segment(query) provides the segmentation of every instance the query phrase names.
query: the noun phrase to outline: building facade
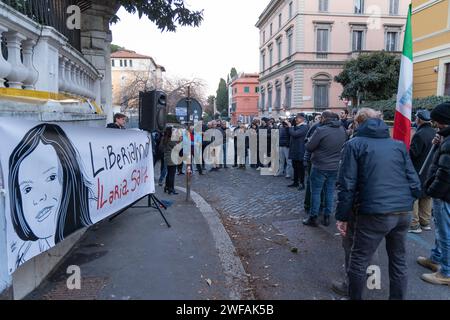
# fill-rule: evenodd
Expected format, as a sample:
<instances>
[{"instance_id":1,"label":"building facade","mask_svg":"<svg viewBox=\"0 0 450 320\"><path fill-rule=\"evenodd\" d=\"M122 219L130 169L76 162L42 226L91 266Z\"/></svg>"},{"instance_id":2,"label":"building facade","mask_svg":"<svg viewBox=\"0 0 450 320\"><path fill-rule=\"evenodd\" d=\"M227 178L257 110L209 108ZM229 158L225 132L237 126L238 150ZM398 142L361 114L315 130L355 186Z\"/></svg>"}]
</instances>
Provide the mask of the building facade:
<instances>
[{"instance_id":1,"label":"building facade","mask_svg":"<svg viewBox=\"0 0 450 320\"><path fill-rule=\"evenodd\" d=\"M344 62L364 52L382 51L401 52L409 0L272 0L262 13L256 25L260 31L260 115L269 116L285 116L286 112L294 113L300 111L307 111L331 109L341 109L347 106L340 98L343 87L332 79L343 70Z\"/></svg>"},{"instance_id":2,"label":"building facade","mask_svg":"<svg viewBox=\"0 0 450 320\"><path fill-rule=\"evenodd\" d=\"M112 81L113 89L113 104L116 106L129 107L136 103L136 98L139 90L145 90L161 89L163 85L163 73L167 70L162 66L158 65L152 57L140 54L130 50L121 50L111 54Z\"/></svg>"},{"instance_id":3,"label":"building facade","mask_svg":"<svg viewBox=\"0 0 450 320\"><path fill-rule=\"evenodd\" d=\"M231 82L231 106L230 115L232 124L236 125L238 121L245 123L251 123L254 117L258 116L259 85L259 74L241 74Z\"/></svg>"},{"instance_id":4,"label":"building facade","mask_svg":"<svg viewBox=\"0 0 450 320\"><path fill-rule=\"evenodd\" d=\"M413 0L412 3L413 11L412 22L414 57L414 97L419 98L437 95L441 96L444 95L450 96L450 0Z\"/></svg>"}]
</instances>

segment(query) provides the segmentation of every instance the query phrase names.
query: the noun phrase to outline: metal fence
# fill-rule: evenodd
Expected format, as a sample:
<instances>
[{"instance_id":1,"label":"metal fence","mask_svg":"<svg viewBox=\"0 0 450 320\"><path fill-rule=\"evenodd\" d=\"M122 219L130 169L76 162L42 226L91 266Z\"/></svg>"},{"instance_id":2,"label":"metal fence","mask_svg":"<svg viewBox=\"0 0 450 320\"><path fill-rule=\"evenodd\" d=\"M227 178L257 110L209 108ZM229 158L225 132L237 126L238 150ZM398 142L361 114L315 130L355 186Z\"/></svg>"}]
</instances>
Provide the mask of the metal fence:
<instances>
[{"instance_id":1,"label":"metal fence","mask_svg":"<svg viewBox=\"0 0 450 320\"><path fill-rule=\"evenodd\" d=\"M70 44L79 51L81 51L81 41L80 30L74 29L72 30L67 27L67 22L71 14L67 13L68 6L75 5L80 7L81 11L87 10L91 5L91 1L85 0L0 0L2 2L6 4L40 24L53 27L62 34L68 38Z\"/></svg>"}]
</instances>

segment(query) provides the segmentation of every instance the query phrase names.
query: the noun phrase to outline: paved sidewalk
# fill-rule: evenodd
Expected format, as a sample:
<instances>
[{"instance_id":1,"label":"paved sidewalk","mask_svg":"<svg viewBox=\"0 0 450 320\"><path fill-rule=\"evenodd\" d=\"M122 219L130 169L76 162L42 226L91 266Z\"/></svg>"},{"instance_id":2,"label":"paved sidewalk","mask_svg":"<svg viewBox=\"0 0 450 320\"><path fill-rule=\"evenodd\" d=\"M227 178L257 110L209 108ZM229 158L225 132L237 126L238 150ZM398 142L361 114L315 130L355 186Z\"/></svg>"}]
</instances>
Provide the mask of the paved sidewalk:
<instances>
[{"instance_id":1,"label":"paved sidewalk","mask_svg":"<svg viewBox=\"0 0 450 320\"><path fill-rule=\"evenodd\" d=\"M156 209L132 208L111 222L106 220L88 230L84 237L56 271L40 287L26 298L31 299L102 299L125 300L131 299L206 300L238 298L247 298L239 293L246 292L244 287L236 289L240 282L233 281L231 286L228 278L236 272L236 265L243 269L240 261L236 256L227 234L220 250L216 248L217 240L210 230L211 226L200 209L204 211L206 206L207 214L214 215L215 211L205 203L199 209L195 204L185 202L185 193L181 193L177 196L169 196L165 194L156 194L162 200L170 200L174 202L165 215L173 227L169 229ZM81 290L68 290L66 284L69 275L65 272L70 265L81 266ZM224 261L220 251L225 249L228 253L228 260Z\"/></svg>"}]
</instances>

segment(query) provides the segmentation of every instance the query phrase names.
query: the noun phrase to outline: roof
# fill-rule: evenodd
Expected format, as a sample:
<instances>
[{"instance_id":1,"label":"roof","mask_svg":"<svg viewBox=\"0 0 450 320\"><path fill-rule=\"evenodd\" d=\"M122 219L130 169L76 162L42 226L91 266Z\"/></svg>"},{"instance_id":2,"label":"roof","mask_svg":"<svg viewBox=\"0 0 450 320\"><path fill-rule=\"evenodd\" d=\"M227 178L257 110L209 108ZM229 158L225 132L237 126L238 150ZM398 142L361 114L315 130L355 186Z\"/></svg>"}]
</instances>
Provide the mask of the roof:
<instances>
[{"instance_id":1,"label":"roof","mask_svg":"<svg viewBox=\"0 0 450 320\"><path fill-rule=\"evenodd\" d=\"M111 54L111 58L126 58L145 59L152 59L152 57L139 54L134 51L128 50L120 50Z\"/></svg>"},{"instance_id":2,"label":"roof","mask_svg":"<svg viewBox=\"0 0 450 320\"><path fill-rule=\"evenodd\" d=\"M152 63L157 67L155 68L160 68L162 72L166 72L166 70L164 66L156 64L155 60L152 57L144 55L139 54L134 51L128 50L120 50L111 54L111 58L120 59L148 59L152 61Z\"/></svg>"}]
</instances>

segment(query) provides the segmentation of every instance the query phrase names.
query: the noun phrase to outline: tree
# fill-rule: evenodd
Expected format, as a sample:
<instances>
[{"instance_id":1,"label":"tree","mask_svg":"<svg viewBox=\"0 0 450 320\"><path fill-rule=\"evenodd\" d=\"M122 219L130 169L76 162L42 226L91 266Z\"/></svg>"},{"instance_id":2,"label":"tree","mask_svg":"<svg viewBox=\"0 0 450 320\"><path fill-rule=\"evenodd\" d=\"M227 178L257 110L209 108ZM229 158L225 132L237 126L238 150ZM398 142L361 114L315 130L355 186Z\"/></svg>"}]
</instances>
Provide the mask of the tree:
<instances>
[{"instance_id":1,"label":"tree","mask_svg":"<svg viewBox=\"0 0 450 320\"><path fill-rule=\"evenodd\" d=\"M190 96L198 101L202 107L204 111L207 105L207 101L205 92L206 86L204 81L200 79L195 79L173 78L171 79L166 79L164 82L163 89L167 96L167 107L168 113L175 113L176 104L182 99L188 97L188 88L190 88Z\"/></svg>"},{"instance_id":2,"label":"tree","mask_svg":"<svg viewBox=\"0 0 450 320\"><path fill-rule=\"evenodd\" d=\"M398 55L382 52L367 54L361 54L355 59L350 60L345 63L344 70L333 79L344 87L341 98L351 99L355 102L359 100L383 100L392 98L397 92L400 68L400 60Z\"/></svg>"},{"instance_id":3,"label":"tree","mask_svg":"<svg viewBox=\"0 0 450 320\"><path fill-rule=\"evenodd\" d=\"M121 50L125 50L125 48L118 45L112 44L111 45L111 53L113 53Z\"/></svg>"},{"instance_id":4,"label":"tree","mask_svg":"<svg viewBox=\"0 0 450 320\"><path fill-rule=\"evenodd\" d=\"M124 7L126 11L133 14L137 12L140 18L145 15L150 21L154 22L160 31L166 31L175 32L177 28L177 25L182 26L191 26L198 27L203 20L203 10L199 11L191 10L185 7L184 0L115 0L117 4ZM116 23L120 19L115 15L111 20L112 23Z\"/></svg>"},{"instance_id":5,"label":"tree","mask_svg":"<svg viewBox=\"0 0 450 320\"><path fill-rule=\"evenodd\" d=\"M214 112L214 105L216 97L213 95L209 95L207 99L207 105L204 111L210 115L213 116Z\"/></svg>"},{"instance_id":6,"label":"tree","mask_svg":"<svg viewBox=\"0 0 450 320\"><path fill-rule=\"evenodd\" d=\"M237 70L233 67L230 72L230 76L231 80L238 75Z\"/></svg>"},{"instance_id":7,"label":"tree","mask_svg":"<svg viewBox=\"0 0 450 320\"><path fill-rule=\"evenodd\" d=\"M216 102L217 112L222 113L223 111L228 109L228 90L227 85L224 79L222 78L221 77L218 88L216 92Z\"/></svg>"}]
</instances>

